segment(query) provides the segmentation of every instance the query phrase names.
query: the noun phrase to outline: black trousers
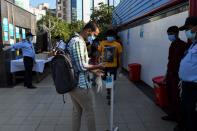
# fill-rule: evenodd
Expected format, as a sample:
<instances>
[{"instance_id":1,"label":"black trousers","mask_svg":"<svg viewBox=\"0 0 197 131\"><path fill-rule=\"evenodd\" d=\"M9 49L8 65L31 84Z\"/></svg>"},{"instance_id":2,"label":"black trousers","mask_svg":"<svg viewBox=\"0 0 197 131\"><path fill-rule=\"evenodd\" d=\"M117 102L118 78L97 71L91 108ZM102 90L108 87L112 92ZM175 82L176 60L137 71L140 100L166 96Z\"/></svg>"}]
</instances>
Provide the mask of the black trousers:
<instances>
[{"instance_id":1,"label":"black trousers","mask_svg":"<svg viewBox=\"0 0 197 131\"><path fill-rule=\"evenodd\" d=\"M23 60L25 69L25 73L24 78L25 82L24 80L24 86L31 87L32 85L32 76L33 62L33 58L25 56L24 56Z\"/></svg>"},{"instance_id":2,"label":"black trousers","mask_svg":"<svg viewBox=\"0 0 197 131\"><path fill-rule=\"evenodd\" d=\"M181 113L180 109L181 104L180 99L180 90L178 86L180 79L179 81L178 72L177 74L175 73L176 74L171 73L167 73L166 83L166 87L168 104L167 111L169 116L173 117L178 121L176 122L180 122L181 120Z\"/></svg>"},{"instance_id":3,"label":"black trousers","mask_svg":"<svg viewBox=\"0 0 197 131\"><path fill-rule=\"evenodd\" d=\"M197 102L197 83L189 82L183 82L182 85L182 89L181 102L183 117L184 123L183 121L184 125L185 123L186 131L197 131L197 113L196 109L197 105L196 106Z\"/></svg>"}]
</instances>

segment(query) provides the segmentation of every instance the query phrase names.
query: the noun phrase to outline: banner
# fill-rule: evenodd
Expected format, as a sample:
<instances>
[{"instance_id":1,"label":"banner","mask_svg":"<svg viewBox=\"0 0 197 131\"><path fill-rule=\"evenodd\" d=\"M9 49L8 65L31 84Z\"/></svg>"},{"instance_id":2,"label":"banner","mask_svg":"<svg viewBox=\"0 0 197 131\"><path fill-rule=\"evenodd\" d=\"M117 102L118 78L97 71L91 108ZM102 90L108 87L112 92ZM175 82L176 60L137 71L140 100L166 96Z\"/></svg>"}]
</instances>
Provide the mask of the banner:
<instances>
[{"instance_id":1,"label":"banner","mask_svg":"<svg viewBox=\"0 0 197 131\"><path fill-rule=\"evenodd\" d=\"M15 28L16 32L16 38L20 38L19 28L17 27Z\"/></svg>"},{"instance_id":2,"label":"banner","mask_svg":"<svg viewBox=\"0 0 197 131\"><path fill-rule=\"evenodd\" d=\"M22 39L26 39L26 34L25 29L22 29Z\"/></svg>"},{"instance_id":3,"label":"banner","mask_svg":"<svg viewBox=\"0 0 197 131\"><path fill-rule=\"evenodd\" d=\"M9 33L10 37L14 37L14 25L13 24L9 24Z\"/></svg>"},{"instance_id":4,"label":"banner","mask_svg":"<svg viewBox=\"0 0 197 131\"><path fill-rule=\"evenodd\" d=\"M8 32L4 32L4 39L2 40L7 41L9 40Z\"/></svg>"},{"instance_id":5,"label":"banner","mask_svg":"<svg viewBox=\"0 0 197 131\"><path fill-rule=\"evenodd\" d=\"M8 32L9 27L8 26L8 18L3 18L3 30L4 32Z\"/></svg>"},{"instance_id":6,"label":"banner","mask_svg":"<svg viewBox=\"0 0 197 131\"><path fill-rule=\"evenodd\" d=\"M9 34L8 33L9 29L8 22L8 18L3 18L3 40L7 42L9 39Z\"/></svg>"}]
</instances>

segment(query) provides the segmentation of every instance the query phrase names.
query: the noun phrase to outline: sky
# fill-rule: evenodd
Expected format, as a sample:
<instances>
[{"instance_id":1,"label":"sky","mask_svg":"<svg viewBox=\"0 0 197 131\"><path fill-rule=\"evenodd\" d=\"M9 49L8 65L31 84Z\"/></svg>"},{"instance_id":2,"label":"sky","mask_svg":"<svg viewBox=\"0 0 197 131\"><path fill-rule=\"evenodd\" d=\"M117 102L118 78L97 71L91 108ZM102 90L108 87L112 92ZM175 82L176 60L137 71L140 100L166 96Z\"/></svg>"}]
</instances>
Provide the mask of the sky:
<instances>
[{"instance_id":1,"label":"sky","mask_svg":"<svg viewBox=\"0 0 197 131\"><path fill-rule=\"evenodd\" d=\"M34 7L36 7L38 4L43 3L49 3L51 9L52 8L56 8L56 0L30 0L30 5Z\"/></svg>"}]
</instances>

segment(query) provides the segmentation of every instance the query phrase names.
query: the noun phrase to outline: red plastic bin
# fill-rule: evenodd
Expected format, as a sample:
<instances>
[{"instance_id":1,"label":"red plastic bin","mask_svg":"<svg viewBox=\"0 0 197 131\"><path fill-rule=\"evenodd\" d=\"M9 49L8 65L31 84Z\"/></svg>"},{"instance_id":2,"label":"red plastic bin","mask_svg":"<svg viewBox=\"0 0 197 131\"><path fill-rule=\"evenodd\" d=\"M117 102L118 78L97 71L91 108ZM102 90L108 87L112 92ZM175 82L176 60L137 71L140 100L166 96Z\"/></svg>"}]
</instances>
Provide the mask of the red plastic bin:
<instances>
[{"instance_id":1,"label":"red plastic bin","mask_svg":"<svg viewBox=\"0 0 197 131\"><path fill-rule=\"evenodd\" d=\"M156 104L163 108L167 106L167 100L166 89L166 85L167 84L163 83L164 76L157 76L159 77L154 77L152 80L154 84L155 101Z\"/></svg>"},{"instance_id":2,"label":"red plastic bin","mask_svg":"<svg viewBox=\"0 0 197 131\"><path fill-rule=\"evenodd\" d=\"M141 69L141 65L137 63L133 63L128 65L129 69L129 79L132 81L136 82L142 80L140 79Z\"/></svg>"}]
</instances>

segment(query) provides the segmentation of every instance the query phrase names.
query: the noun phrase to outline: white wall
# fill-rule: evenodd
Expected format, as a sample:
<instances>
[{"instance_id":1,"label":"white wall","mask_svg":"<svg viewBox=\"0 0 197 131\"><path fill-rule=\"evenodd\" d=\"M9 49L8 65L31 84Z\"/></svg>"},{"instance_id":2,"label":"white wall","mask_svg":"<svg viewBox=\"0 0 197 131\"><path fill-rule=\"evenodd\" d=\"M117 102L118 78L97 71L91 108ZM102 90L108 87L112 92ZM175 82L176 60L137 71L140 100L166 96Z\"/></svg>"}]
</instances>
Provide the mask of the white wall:
<instances>
[{"instance_id":1,"label":"white wall","mask_svg":"<svg viewBox=\"0 0 197 131\"><path fill-rule=\"evenodd\" d=\"M119 33L123 42L124 46L123 55L123 67L128 70L128 64L130 63L134 63L136 62L141 64L142 66L141 79L146 83L151 86L152 86L152 78L159 75L164 75L166 71L168 52L169 47L170 45L170 41L169 41L167 36L166 31L169 27L175 25L180 26L184 24L185 20L188 15L188 12L184 12L172 16L155 21L148 23L144 25L144 37L140 39L140 30L142 30L142 26L140 26L126 30L123 31ZM186 38L183 31L180 35L183 40L186 40Z\"/></svg>"}]
</instances>

